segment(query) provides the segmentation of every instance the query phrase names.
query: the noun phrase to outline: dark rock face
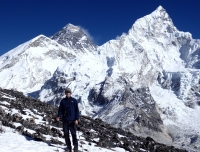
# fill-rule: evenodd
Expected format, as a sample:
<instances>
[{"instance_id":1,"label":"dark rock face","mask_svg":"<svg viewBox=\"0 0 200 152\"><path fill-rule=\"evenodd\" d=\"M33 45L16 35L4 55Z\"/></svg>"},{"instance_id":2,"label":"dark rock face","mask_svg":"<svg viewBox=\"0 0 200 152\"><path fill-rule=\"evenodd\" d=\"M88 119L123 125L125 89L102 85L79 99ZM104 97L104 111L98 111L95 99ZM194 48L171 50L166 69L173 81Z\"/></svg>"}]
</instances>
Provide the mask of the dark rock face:
<instances>
[{"instance_id":1,"label":"dark rock face","mask_svg":"<svg viewBox=\"0 0 200 152\"><path fill-rule=\"evenodd\" d=\"M150 136L154 133L151 132L157 133L161 136L162 132L163 123L158 112L156 108L156 103L151 95L150 91L148 87L143 87L136 89L132 89L133 85L131 85L124 77L120 77L115 83L116 85L122 87L119 89L113 90L113 85L109 83L109 77L103 82L99 88L99 90L94 88L90 92L88 99L93 104L97 103L105 107L95 113L94 118L99 118L115 127L123 129L144 137ZM113 95L110 97L106 96L108 89Z\"/></svg>"},{"instance_id":2,"label":"dark rock face","mask_svg":"<svg viewBox=\"0 0 200 152\"><path fill-rule=\"evenodd\" d=\"M80 27L72 25L73 24L68 24L60 31L54 34L51 38L52 39L56 41L60 44L66 47L71 48L77 53L84 52L85 52L85 50L93 51L96 50L96 46L92 41L83 31Z\"/></svg>"},{"instance_id":3,"label":"dark rock face","mask_svg":"<svg viewBox=\"0 0 200 152\"><path fill-rule=\"evenodd\" d=\"M103 93L103 89L106 82L106 80L102 82L99 84L101 86L99 92L98 90L98 93L96 89L91 89L89 93L88 100L91 104L98 105L105 105L110 101L105 97L104 97Z\"/></svg>"},{"instance_id":4,"label":"dark rock face","mask_svg":"<svg viewBox=\"0 0 200 152\"><path fill-rule=\"evenodd\" d=\"M64 144L55 137L63 138L63 134L61 130L62 126L62 122L56 122L54 118L55 118L58 108L50 104L47 104L31 98L23 96L23 94L19 92L11 90L0 89L0 121L4 125L15 129L15 130L28 137L30 137L37 141L41 141L45 142L49 144ZM82 133L85 140L91 143L95 143L97 146L107 148L121 147L128 151L133 152L145 151L156 152L187 152L184 150L177 149L172 146L168 146L155 142L152 138L148 137L146 138L138 137L129 132L124 131L120 128L115 128L99 119L100 118L95 119L85 116L81 116L79 124L77 128ZM18 110L18 113L13 114L10 112L5 112L4 108L11 110L13 109ZM37 118L39 120L38 116L42 116L42 123L36 123ZM49 135L53 137L49 140L46 139L45 135ZM28 115L31 117L27 119L23 118L23 115ZM17 122L21 124L21 125L17 127L13 124ZM27 129L30 129L34 131L34 133L30 133ZM197 139L193 138L192 137L191 142L193 142ZM137 121L141 121L139 117ZM85 142L79 141L83 144ZM6 94L7 98L4 98ZM4 103L7 102L7 104Z\"/></svg>"}]
</instances>

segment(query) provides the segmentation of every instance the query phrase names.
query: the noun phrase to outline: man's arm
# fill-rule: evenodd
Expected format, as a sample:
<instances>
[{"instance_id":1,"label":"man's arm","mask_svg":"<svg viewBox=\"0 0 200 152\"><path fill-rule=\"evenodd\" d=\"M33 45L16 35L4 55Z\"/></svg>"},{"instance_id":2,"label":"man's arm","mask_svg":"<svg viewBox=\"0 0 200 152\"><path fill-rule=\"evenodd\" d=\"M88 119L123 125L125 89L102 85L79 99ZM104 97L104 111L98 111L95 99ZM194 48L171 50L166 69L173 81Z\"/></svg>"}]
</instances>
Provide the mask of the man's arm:
<instances>
[{"instance_id":1,"label":"man's arm","mask_svg":"<svg viewBox=\"0 0 200 152\"><path fill-rule=\"evenodd\" d=\"M58 112L56 120L59 121L63 113L63 109L62 102L61 100L58 110Z\"/></svg>"},{"instance_id":2,"label":"man's arm","mask_svg":"<svg viewBox=\"0 0 200 152\"><path fill-rule=\"evenodd\" d=\"M80 115L79 112L78 103L76 99L75 102L75 124L77 125L78 124L79 116Z\"/></svg>"}]
</instances>

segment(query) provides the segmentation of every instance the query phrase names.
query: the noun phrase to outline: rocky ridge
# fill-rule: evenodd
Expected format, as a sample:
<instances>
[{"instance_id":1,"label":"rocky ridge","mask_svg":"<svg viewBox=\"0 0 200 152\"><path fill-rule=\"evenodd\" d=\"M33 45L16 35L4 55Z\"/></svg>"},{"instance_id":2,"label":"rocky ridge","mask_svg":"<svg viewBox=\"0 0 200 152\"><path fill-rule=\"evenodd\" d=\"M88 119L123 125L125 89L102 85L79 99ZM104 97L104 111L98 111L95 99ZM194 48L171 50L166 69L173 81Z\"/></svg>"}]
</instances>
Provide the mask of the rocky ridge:
<instances>
[{"instance_id":1,"label":"rocky ridge","mask_svg":"<svg viewBox=\"0 0 200 152\"><path fill-rule=\"evenodd\" d=\"M15 129L18 132L25 136L32 138L37 141L47 142L50 145L54 144L63 145L63 134L61 130L62 122L55 122L54 118L57 112L57 107L54 106L29 97L25 97L21 92L14 91L12 90L0 89L0 122L2 122L3 126L8 126ZM147 151L152 152L183 152L186 150L181 150L177 149L172 146L168 146L155 142L151 137L144 138L135 136L130 132L126 132L119 128L113 128L111 125L107 124L100 119L93 119L89 117L85 116L81 116L79 126L78 124L78 129L81 134L81 138L80 145L85 144L86 140L90 144L92 143L99 147L111 149L117 147L119 147L131 152ZM82 151L87 151L87 149L83 149Z\"/></svg>"}]
</instances>

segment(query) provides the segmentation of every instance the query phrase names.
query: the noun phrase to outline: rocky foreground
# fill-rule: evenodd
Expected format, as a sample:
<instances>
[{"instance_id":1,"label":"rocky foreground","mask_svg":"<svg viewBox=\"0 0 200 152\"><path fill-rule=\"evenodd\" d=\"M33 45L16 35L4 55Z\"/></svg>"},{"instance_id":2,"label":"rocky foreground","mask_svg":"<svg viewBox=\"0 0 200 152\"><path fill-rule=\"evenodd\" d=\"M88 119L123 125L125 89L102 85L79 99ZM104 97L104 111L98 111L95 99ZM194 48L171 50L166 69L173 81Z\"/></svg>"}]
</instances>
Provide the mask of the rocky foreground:
<instances>
[{"instance_id":1,"label":"rocky foreground","mask_svg":"<svg viewBox=\"0 0 200 152\"><path fill-rule=\"evenodd\" d=\"M2 122L3 126L7 126L13 128L20 133L26 137L30 137L37 141L42 141L50 145L55 144L64 145L63 135L62 130L62 122L56 122L54 119L57 113L57 107L42 102L29 97L24 96L23 93L11 90L0 89L0 122ZM138 137L129 132L126 132L119 128L115 128L103 122L102 120L98 119L93 120L91 117L81 116L79 125L78 126L79 133L78 136L81 134L83 140L80 141L80 145L86 144L86 140L90 144L94 144L99 147L110 149L117 147L119 147L131 152L147 151L152 152L186 152L186 150L181 150L176 148L172 146L167 146L163 144L155 142L152 138L148 137L146 138ZM83 149L80 151L88 151L87 149Z\"/></svg>"}]
</instances>

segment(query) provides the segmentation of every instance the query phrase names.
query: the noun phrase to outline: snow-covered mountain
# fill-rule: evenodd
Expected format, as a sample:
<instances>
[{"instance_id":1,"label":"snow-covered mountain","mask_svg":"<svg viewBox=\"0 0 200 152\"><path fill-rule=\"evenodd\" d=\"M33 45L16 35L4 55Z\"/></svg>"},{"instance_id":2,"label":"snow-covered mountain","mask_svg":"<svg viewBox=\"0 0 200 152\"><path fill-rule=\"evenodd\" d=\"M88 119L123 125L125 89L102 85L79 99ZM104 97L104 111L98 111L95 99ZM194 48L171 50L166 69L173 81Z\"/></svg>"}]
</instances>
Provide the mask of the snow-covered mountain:
<instances>
[{"instance_id":1,"label":"snow-covered mountain","mask_svg":"<svg viewBox=\"0 0 200 152\"><path fill-rule=\"evenodd\" d=\"M82 114L96 118L100 118L116 127L120 127L141 136L151 136L156 140L164 143L171 144L184 148L191 148L198 151L200 150L200 119L197 118L200 114L200 79L199 74L200 70L200 40L193 39L191 33L179 31L174 25L171 19L165 9L159 6L155 11L148 15L137 20L132 26L128 32L115 40L111 40L101 46L96 46L84 33L80 27L69 24L50 38L44 38L52 45L41 45L48 43L42 41L39 49L50 51L49 46L54 47L54 52L67 52L63 59L57 54L42 58L44 53L38 53L37 60L33 62L43 65L42 71L50 71L47 76L47 72L39 73L38 66L32 65L31 70L38 71L25 87L23 76L26 75L28 80L34 73L29 76L26 67L20 66L27 62L20 56L21 62L16 59L24 49L30 42L24 44L2 56L0 62L4 65L1 69L0 76L7 80L0 86L4 88L15 88L26 93L37 91L39 92L39 99L43 101L58 104L61 98L64 96L63 91L68 85L73 91L73 96L78 99ZM13 73L19 73L17 68L21 69L20 76L14 78ZM41 73L42 80L34 79ZM33 52L39 47L30 47ZM28 50L26 51L28 55L35 54ZM34 88L30 83L35 83ZM12 75L7 78L6 75Z\"/></svg>"},{"instance_id":2,"label":"snow-covered mountain","mask_svg":"<svg viewBox=\"0 0 200 152\"><path fill-rule=\"evenodd\" d=\"M40 90L41 86L43 85L45 81L52 77L52 75L55 71L59 65L63 64L76 57L75 53L71 50L61 45L47 37L43 35L40 35L35 38L17 47L5 54L0 57L0 75L1 87L4 88L15 89L21 91L25 93L31 93Z\"/></svg>"},{"instance_id":3,"label":"snow-covered mountain","mask_svg":"<svg viewBox=\"0 0 200 152\"><path fill-rule=\"evenodd\" d=\"M63 29L53 35L51 38L52 39L56 41L60 44L73 50L77 54L81 54L89 52L91 52L95 51L97 46L92 41L86 34L83 29L82 30L79 26L75 26L71 24L67 24L66 26L62 28Z\"/></svg>"}]
</instances>

